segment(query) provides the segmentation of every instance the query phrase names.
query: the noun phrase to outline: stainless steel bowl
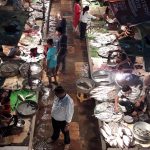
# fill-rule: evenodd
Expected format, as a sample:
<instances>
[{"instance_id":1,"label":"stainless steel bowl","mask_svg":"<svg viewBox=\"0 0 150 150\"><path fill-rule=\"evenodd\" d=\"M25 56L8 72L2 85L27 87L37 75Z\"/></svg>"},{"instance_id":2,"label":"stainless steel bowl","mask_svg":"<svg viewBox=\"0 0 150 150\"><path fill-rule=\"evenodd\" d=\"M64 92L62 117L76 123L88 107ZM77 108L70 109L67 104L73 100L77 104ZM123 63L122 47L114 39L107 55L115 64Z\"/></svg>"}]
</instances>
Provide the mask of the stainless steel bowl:
<instances>
[{"instance_id":1,"label":"stainless steel bowl","mask_svg":"<svg viewBox=\"0 0 150 150\"><path fill-rule=\"evenodd\" d=\"M28 78L30 79L25 79L22 84L23 84L23 88L28 89L36 90L41 88L41 80L37 78Z\"/></svg>"},{"instance_id":2,"label":"stainless steel bowl","mask_svg":"<svg viewBox=\"0 0 150 150\"><path fill-rule=\"evenodd\" d=\"M149 124L145 122L136 122L133 127L133 131L136 136L140 138L138 139L149 140L150 140L150 124Z\"/></svg>"},{"instance_id":3,"label":"stainless steel bowl","mask_svg":"<svg viewBox=\"0 0 150 150\"><path fill-rule=\"evenodd\" d=\"M17 125L16 126L20 128L23 128L25 124L25 121L21 119L18 119Z\"/></svg>"},{"instance_id":4,"label":"stainless steel bowl","mask_svg":"<svg viewBox=\"0 0 150 150\"><path fill-rule=\"evenodd\" d=\"M77 80L76 83L77 91L84 93L88 93L95 87L95 83L93 82L94 81L88 78L81 78Z\"/></svg>"},{"instance_id":5,"label":"stainless steel bowl","mask_svg":"<svg viewBox=\"0 0 150 150\"><path fill-rule=\"evenodd\" d=\"M121 87L124 85L135 86L135 87L140 85L142 87L143 86L143 82L140 77L134 74L130 73L126 73L120 72L122 73L119 72L117 73L116 73L115 77L115 81L118 86Z\"/></svg>"},{"instance_id":6,"label":"stainless steel bowl","mask_svg":"<svg viewBox=\"0 0 150 150\"><path fill-rule=\"evenodd\" d=\"M21 76L25 78L29 76L35 78L39 78L41 76L42 70L43 69L41 65L39 63L33 62L31 63L26 63L22 64L20 68L19 69Z\"/></svg>"},{"instance_id":7,"label":"stainless steel bowl","mask_svg":"<svg viewBox=\"0 0 150 150\"><path fill-rule=\"evenodd\" d=\"M99 70L92 73L92 77L93 81L97 84L95 85L109 85L113 83L114 82L113 77L113 76L112 72L104 70Z\"/></svg>"},{"instance_id":8,"label":"stainless steel bowl","mask_svg":"<svg viewBox=\"0 0 150 150\"><path fill-rule=\"evenodd\" d=\"M27 100L25 101L24 101L20 103L19 104L16 110L18 114L19 114L23 117L33 116L37 111L38 111L39 107L37 103L37 102L31 100Z\"/></svg>"}]
</instances>

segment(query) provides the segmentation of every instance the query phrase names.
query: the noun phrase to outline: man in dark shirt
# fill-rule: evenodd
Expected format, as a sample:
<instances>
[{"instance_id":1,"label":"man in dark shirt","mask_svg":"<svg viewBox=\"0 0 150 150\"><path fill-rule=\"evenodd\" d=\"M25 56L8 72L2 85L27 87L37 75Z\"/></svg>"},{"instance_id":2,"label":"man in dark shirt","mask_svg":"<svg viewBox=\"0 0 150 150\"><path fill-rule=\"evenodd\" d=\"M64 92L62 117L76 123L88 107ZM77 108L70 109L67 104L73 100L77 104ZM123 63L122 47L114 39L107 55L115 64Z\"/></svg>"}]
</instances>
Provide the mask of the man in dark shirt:
<instances>
[{"instance_id":1,"label":"man in dark shirt","mask_svg":"<svg viewBox=\"0 0 150 150\"><path fill-rule=\"evenodd\" d=\"M58 13L57 16L57 21L56 28L57 28L61 27L62 29L62 33L65 34L66 34L66 23L67 25L66 20L61 13Z\"/></svg>"},{"instance_id":2,"label":"man in dark shirt","mask_svg":"<svg viewBox=\"0 0 150 150\"><path fill-rule=\"evenodd\" d=\"M64 73L65 73L66 69L66 62L67 48L67 37L64 33L63 35L63 29L61 27L57 27L56 29L56 33L58 37L58 40L56 44L57 52L58 56L57 57L57 63L56 72L58 72L60 65L61 64L62 64L62 68L61 72Z\"/></svg>"}]
</instances>

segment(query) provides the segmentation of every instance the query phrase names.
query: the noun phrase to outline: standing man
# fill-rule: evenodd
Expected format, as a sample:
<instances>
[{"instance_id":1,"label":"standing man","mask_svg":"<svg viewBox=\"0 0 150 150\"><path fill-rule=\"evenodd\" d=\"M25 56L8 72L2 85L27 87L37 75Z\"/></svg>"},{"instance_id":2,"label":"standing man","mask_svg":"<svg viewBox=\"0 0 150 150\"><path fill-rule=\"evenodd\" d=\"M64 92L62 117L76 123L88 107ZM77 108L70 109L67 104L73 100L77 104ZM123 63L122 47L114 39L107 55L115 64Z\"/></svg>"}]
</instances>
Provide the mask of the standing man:
<instances>
[{"instance_id":1,"label":"standing man","mask_svg":"<svg viewBox=\"0 0 150 150\"><path fill-rule=\"evenodd\" d=\"M57 21L56 25L57 29L59 27L63 28L62 29L63 34L66 34L66 24L67 26L66 18L64 18L64 17L61 12L57 14L56 19L56 23Z\"/></svg>"},{"instance_id":2,"label":"standing man","mask_svg":"<svg viewBox=\"0 0 150 150\"><path fill-rule=\"evenodd\" d=\"M74 103L72 98L67 94L62 86L59 86L54 89L54 90L56 97L53 104L51 113L52 119L53 133L51 139L51 141L52 143L56 141L59 137L60 132L61 130L64 135L64 143L65 145L64 150L68 150L70 146L70 142L69 127L71 121L73 116L74 110Z\"/></svg>"},{"instance_id":3,"label":"standing man","mask_svg":"<svg viewBox=\"0 0 150 150\"><path fill-rule=\"evenodd\" d=\"M62 27L57 27L56 30L56 35L58 36L58 40L56 46L58 55L57 59L57 63L56 72L57 73L59 69L61 64L62 64L62 67L61 72L64 73L65 73L66 69L66 62L67 48L67 37L63 32Z\"/></svg>"}]
</instances>

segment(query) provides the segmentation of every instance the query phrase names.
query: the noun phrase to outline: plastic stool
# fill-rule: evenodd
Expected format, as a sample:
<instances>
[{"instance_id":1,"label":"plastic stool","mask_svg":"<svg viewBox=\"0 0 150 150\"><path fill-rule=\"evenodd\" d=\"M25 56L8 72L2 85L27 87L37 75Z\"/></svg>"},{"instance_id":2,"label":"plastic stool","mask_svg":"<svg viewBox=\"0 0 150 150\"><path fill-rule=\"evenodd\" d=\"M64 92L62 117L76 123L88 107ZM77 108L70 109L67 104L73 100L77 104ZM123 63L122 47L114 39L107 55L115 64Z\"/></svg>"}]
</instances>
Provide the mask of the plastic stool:
<instances>
[{"instance_id":1,"label":"plastic stool","mask_svg":"<svg viewBox=\"0 0 150 150\"><path fill-rule=\"evenodd\" d=\"M89 94L87 93L82 93L77 91L77 98L78 98L80 102L82 102L88 99L89 98Z\"/></svg>"}]
</instances>

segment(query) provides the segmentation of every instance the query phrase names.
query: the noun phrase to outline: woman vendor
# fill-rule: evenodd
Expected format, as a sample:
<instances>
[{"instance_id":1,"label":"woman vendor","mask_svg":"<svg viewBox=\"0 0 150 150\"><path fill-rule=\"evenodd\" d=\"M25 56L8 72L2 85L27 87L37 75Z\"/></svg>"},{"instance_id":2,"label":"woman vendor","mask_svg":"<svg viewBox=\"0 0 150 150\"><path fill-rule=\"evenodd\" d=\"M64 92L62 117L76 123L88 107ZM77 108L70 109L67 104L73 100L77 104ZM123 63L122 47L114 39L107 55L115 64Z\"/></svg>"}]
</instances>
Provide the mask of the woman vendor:
<instances>
[{"instance_id":1,"label":"woman vendor","mask_svg":"<svg viewBox=\"0 0 150 150\"><path fill-rule=\"evenodd\" d=\"M145 103L146 95L144 89L140 92L139 93L135 90L137 89L134 89L127 85L123 85L121 90L119 92L115 99L115 111L118 112L118 104L119 104L122 110L125 114L126 115L128 115L135 116L139 114L139 112L144 112L145 110ZM135 93L137 92L137 94ZM140 88L139 89L140 91Z\"/></svg>"},{"instance_id":2,"label":"woman vendor","mask_svg":"<svg viewBox=\"0 0 150 150\"><path fill-rule=\"evenodd\" d=\"M120 52L122 53L119 53L118 57L116 59L117 66L115 67L119 70L123 70L125 72L133 69L133 64L126 54L124 52Z\"/></svg>"},{"instance_id":3,"label":"woman vendor","mask_svg":"<svg viewBox=\"0 0 150 150\"><path fill-rule=\"evenodd\" d=\"M128 57L126 53L125 53L120 50L116 50L112 51L109 51L108 53L108 57L101 56L100 54L97 54L101 57L107 59L107 63L100 64L102 65L98 68L101 70L108 70L115 71L113 70L117 71L125 72L127 73L128 71L128 73L132 72L134 68L134 64L135 60L133 58L132 62L129 57Z\"/></svg>"},{"instance_id":4,"label":"woman vendor","mask_svg":"<svg viewBox=\"0 0 150 150\"><path fill-rule=\"evenodd\" d=\"M121 26L121 30L120 33L116 34L117 39L128 38L134 38L135 32L135 31L134 27L129 26L131 25L127 25L125 26Z\"/></svg>"}]
</instances>

